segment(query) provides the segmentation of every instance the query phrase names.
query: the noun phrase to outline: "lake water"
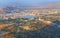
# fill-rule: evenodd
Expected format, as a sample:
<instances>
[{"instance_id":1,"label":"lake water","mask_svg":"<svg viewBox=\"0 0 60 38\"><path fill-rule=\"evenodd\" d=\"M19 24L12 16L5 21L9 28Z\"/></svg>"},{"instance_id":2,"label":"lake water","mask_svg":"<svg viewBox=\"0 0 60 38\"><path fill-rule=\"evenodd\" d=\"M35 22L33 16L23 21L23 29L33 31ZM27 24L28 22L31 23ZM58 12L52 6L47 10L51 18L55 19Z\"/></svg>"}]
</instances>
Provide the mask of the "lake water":
<instances>
[{"instance_id":1,"label":"lake water","mask_svg":"<svg viewBox=\"0 0 60 38\"><path fill-rule=\"evenodd\" d=\"M37 18L37 16L24 16L24 18Z\"/></svg>"}]
</instances>

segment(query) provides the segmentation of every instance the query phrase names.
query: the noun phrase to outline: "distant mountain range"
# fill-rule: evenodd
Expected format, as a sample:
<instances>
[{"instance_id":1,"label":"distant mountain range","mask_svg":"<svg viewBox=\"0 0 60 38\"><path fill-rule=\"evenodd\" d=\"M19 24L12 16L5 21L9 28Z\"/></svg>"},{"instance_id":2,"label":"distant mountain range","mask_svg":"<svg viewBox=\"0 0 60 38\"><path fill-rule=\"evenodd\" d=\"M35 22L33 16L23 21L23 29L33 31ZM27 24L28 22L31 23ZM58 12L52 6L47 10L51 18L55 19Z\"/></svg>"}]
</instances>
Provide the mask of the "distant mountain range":
<instances>
[{"instance_id":1,"label":"distant mountain range","mask_svg":"<svg viewBox=\"0 0 60 38\"><path fill-rule=\"evenodd\" d=\"M42 8L60 8L60 2L51 2L53 3L49 3L46 5L42 6Z\"/></svg>"},{"instance_id":2,"label":"distant mountain range","mask_svg":"<svg viewBox=\"0 0 60 38\"><path fill-rule=\"evenodd\" d=\"M34 6L29 8L33 8L37 8L37 9L41 8L45 8L46 10L46 8L51 9L55 8L56 9L60 9L60 2L50 2L52 3L48 3L44 5L35 6L35 7Z\"/></svg>"},{"instance_id":3,"label":"distant mountain range","mask_svg":"<svg viewBox=\"0 0 60 38\"><path fill-rule=\"evenodd\" d=\"M16 7L23 8L21 7L26 8L30 8L28 7L33 8L60 8L60 2L50 2L45 4L41 4L39 5L38 3L38 5L26 6L19 3L13 2L15 3L11 3L5 6L5 7L9 6L10 7Z\"/></svg>"},{"instance_id":4,"label":"distant mountain range","mask_svg":"<svg viewBox=\"0 0 60 38\"><path fill-rule=\"evenodd\" d=\"M19 3L11 3L8 5L1 7L0 8L0 12L3 13L3 12L6 13L12 13L10 12L14 10L18 10L22 11L20 10L31 9L51 9L55 8L56 9L60 9L60 2L50 2L52 3L48 3L44 5L31 6L21 6L21 4Z\"/></svg>"}]
</instances>

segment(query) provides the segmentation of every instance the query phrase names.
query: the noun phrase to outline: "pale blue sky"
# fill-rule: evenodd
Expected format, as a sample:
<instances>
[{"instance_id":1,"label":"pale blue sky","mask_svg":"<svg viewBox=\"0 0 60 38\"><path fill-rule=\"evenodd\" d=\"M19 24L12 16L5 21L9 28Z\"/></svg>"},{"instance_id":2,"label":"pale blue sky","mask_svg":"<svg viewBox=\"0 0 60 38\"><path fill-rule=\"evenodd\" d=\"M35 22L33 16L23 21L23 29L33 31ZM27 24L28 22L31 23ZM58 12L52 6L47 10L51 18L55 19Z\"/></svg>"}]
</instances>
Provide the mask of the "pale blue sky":
<instances>
[{"instance_id":1,"label":"pale blue sky","mask_svg":"<svg viewBox=\"0 0 60 38\"><path fill-rule=\"evenodd\" d=\"M25 6L34 5L44 4L50 2L60 2L60 0L0 0L0 6L3 5L8 4L13 2L17 2L21 4L22 5L27 5Z\"/></svg>"}]
</instances>

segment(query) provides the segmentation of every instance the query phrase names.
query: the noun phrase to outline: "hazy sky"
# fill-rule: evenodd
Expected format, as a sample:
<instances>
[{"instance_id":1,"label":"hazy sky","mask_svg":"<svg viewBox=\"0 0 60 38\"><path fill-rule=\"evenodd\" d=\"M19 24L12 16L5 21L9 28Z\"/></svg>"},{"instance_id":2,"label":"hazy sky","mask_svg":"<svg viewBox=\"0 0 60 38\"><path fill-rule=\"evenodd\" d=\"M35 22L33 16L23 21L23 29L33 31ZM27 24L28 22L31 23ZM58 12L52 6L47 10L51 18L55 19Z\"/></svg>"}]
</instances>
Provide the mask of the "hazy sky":
<instances>
[{"instance_id":1,"label":"hazy sky","mask_svg":"<svg viewBox=\"0 0 60 38\"><path fill-rule=\"evenodd\" d=\"M60 0L0 0L0 6L3 5L8 4L12 2L17 2L21 4L22 5L28 5L26 6L31 5L35 5L44 4L50 2L60 2Z\"/></svg>"}]
</instances>

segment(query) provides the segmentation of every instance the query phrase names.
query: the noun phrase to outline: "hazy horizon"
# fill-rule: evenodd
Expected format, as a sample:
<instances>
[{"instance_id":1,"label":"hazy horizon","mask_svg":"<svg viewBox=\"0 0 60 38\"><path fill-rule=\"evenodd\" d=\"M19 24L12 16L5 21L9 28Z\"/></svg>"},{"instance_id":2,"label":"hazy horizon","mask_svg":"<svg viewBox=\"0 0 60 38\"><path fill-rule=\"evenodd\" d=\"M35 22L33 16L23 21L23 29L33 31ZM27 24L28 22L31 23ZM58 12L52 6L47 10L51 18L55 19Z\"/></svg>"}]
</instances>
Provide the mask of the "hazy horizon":
<instances>
[{"instance_id":1,"label":"hazy horizon","mask_svg":"<svg viewBox=\"0 0 60 38\"><path fill-rule=\"evenodd\" d=\"M60 0L0 0L0 6L2 6L12 3L19 3L21 7L22 6L38 6L47 4L53 2L60 2Z\"/></svg>"}]
</instances>

